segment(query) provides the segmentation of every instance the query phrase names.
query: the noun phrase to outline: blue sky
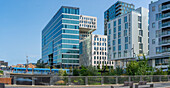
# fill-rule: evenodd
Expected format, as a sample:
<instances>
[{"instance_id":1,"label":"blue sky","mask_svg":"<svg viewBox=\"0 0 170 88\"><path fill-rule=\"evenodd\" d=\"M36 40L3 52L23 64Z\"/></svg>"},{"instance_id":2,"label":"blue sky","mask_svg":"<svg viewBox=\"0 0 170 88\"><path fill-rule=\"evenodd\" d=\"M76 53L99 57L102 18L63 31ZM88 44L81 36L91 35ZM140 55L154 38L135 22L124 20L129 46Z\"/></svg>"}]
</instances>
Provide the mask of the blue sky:
<instances>
[{"instance_id":1,"label":"blue sky","mask_svg":"<svg viewBox=\"0 0 170 88\"><path fill-rule=\"evenodd\" d=\"M10 63L9 64L9 65L22 64L26 63L26 56L28 56L29 62L36 62L40 57L41 59L41 32L42 30L49 21L58 10L61 6L68 6L79 7L80 9L80 14L85 15L93 16L97 17L98 21L98 29L93 33L96 34L103 34L104 30L104 11L117 1L118 0L0 0L0 52L0 60L4 60ZM142 7L148 8L148 6L151 1L152 0L121 0L129 3L133 3L135 6L135 8Z\"/></svg>"}]
</instances>

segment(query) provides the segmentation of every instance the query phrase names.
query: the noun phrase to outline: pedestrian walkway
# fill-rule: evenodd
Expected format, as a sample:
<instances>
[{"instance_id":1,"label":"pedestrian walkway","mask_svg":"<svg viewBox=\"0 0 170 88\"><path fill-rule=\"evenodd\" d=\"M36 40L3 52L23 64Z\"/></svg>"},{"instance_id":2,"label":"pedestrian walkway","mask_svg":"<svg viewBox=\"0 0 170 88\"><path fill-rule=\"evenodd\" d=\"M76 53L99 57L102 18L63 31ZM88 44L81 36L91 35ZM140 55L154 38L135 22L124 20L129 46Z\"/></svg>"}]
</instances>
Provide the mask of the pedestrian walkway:
<instances>
[{"instance_id":1,"label":"pedestrian walkway","mask_svg":"<svg viewBox=\"0 0 170 88\"><path fill-rule=\"evenodd\" d=\"M73 86L75 85L69 86L37 86L23 85L6 85L5 88L111 88L111 86L122 86L120 85L91 85L87 86L83 85L77 85ZM154 83L154 88L170 88L170 82L163 82L161 83Z\"/></svg>"}]
</instances>

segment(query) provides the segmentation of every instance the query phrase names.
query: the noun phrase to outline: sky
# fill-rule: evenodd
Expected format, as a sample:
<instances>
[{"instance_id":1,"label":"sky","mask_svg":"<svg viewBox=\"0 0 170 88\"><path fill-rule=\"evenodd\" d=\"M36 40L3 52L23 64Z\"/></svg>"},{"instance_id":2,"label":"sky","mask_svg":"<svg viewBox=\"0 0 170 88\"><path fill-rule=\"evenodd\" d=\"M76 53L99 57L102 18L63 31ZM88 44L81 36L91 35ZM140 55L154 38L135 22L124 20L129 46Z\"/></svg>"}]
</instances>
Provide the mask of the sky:
<instances>
[{"instance_id":1,"label":"sky","mask_svg":"<svg viewBox=\"0 0 170 88\"><path fill-rule=\"evenodd\" d=\"M28 56L28 59L30 63L36 63L37 60L41 58L41 32L46 25L59 9L62 6L66 6L79 7L80 9L80 15L84 15L93 16L97 17L97 30L92 34L99 34L103 35L104 33L104 11L106 10L118 0L0 0L0 60L3 60L9 62L9 65L24 64L26 63L26 56ZM131 3L135 5L135 8L142 7L148 8L149 4L150 4L151 0L119 0L126 2Z\"/></svg>"}]
</instances>

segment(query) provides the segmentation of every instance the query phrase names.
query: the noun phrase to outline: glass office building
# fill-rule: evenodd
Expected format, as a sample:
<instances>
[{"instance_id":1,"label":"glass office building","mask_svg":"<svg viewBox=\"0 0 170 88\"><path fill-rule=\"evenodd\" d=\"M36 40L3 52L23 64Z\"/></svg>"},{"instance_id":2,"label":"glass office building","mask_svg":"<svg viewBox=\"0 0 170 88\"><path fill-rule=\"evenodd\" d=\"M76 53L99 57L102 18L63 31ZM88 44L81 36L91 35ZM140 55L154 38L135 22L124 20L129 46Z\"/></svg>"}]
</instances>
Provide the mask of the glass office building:
<instances>
[{"instance_id":1,"label":"glass office building","mask_svg":"<svg viewBox=\"0 0 170 88\"><path fill-rule=\"evenodd\" d=\"M45 27L42 32L42 59L44 62L49 64L50 60L51 59L54 64L54 66L59 67L66 68L64 67L78 66L79 64L79 8L62 6L59 10L53 17L50 21Z\"/></svg>"},{"instance_id":2,"label":"glass office building","mask_svg":"<svg viewBox=\"0 0 170 88\"><path fill-rule=\"evenodd\" d=\"M133 4L125 3L127 2L118 1L114 4L108 9L104 12L104 27L105 25L104 30L104 34L107 35L107 22L108 22L118 17L131 11L134 10L135 6Z\"/></svg>"}]
</instances>

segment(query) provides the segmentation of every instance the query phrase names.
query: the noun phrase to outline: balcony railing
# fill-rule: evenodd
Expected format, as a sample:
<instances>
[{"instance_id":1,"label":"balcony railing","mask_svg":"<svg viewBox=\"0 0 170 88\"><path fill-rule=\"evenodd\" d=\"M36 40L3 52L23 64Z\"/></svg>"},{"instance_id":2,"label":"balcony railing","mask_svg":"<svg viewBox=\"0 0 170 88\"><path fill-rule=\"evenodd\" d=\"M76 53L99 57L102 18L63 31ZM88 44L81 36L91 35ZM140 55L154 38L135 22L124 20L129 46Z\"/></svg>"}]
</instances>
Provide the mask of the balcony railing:
<instances>
[{"instance_id":1,"label":"balcony railing","mask_svg":"<svg viewBox=\"0 0 170 88\"><path fill-rule=\"evenodd\" d=\"M170 17L170 13L165 13L167 14L163 14L162 17L163 18Z\"/></svg>"},{"instance_id":2,"label":"balcony railing","mask_svg":"<svg viewBox=\"0 0 170 88\"><path fill-rule=\"evenodd\" d=\"M170 4L162 6L162 10L169 8L170 8Z\"/></svg>"},{"instance_id":3,"label":"balcony railing","mask_svg":"<svg viewBox=\"0 0 170 88\"><path fill-rule=\"evenodd\" d=\"M162 44L166 44L170 43L170 40L162 40Z\"/></svg>"},{"instance_id":4,"label":"balcony railing","mask_svg":"<svg viewBox=\"0 0 170 88\"><path fill-rule=\"evenodd\" d=\"M170 48L166 48L168 49L162 49L162 53L169 52L170 52Z\"/></svg>"},{"instance_id":5,"label":"balcony railing","mask_svg":"<svg viewBox=\"0 0 170 88\"><path fill-rule=\"evenodd\" d=\"M165 35L169 35L170 34L170 30L168 31L163 31L162 33L163 37Z\"/></svg>"},{"instance_id":6,"label":"balcony railing","mask_svg":"<svg viewBox=\"0 0 170 88\"><path fill-rule=\"evenodd\" d=\"M162 23L162 27L164 27L170 25L170 22L164 22L166 23Z\"/></svg>"}]
</instances>

